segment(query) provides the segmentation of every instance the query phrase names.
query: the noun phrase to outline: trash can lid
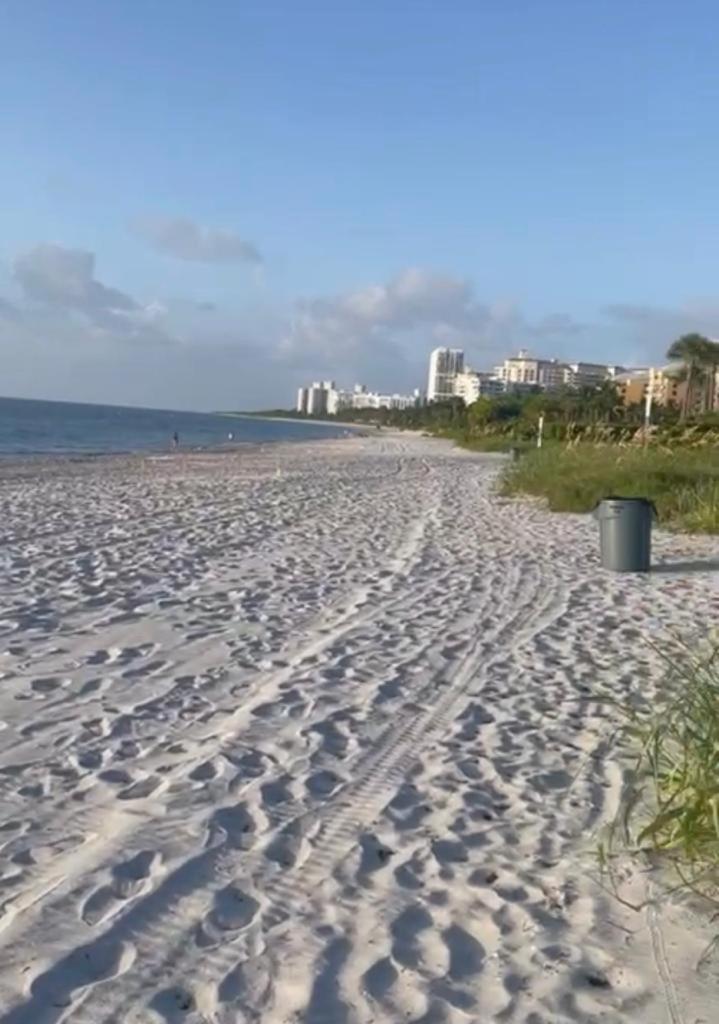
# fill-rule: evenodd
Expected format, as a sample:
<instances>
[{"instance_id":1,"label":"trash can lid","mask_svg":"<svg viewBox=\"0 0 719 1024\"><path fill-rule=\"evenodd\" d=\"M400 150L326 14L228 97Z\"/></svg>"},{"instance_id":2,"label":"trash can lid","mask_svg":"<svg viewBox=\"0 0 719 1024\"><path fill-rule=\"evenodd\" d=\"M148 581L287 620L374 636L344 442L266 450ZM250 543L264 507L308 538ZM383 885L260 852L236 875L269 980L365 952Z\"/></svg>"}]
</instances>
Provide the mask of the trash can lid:
<instances>
[{"instance_id":1,"label":"trash can lid","mask_svg":"<svg viewBox=\"0 0 719 1024\"><path fill-rule=\"evenodd\" d=\"M601 500L612 500L633 501L637 501L652 504L651 499L641 496L630 495L630 496L618 494L610 494L604 496Z\"/></svg>"},{"instance_id":2,"label":"trash can lid","mask_svg":"<svg viewBox=\"0 0 719 1024\"><path fill-rule=\"evenodd\" d=\"M638 504L649 508L656 517L657 511L655 504L652 500L645 497L630 497L618 495L608 495L599 500L593 511L595 514L600 511L602 506L606 503L634 504Z\"/></svg>"}]
</instances>

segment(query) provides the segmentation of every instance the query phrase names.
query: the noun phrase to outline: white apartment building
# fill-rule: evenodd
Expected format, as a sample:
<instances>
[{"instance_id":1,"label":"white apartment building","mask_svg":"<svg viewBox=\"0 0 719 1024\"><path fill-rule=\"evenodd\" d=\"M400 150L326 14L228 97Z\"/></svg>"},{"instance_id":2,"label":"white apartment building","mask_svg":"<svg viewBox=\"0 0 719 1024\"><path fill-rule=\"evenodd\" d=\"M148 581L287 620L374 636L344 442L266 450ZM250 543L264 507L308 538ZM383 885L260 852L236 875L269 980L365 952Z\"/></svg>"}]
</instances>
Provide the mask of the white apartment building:
<instances>
[{"instance_id":1,"label":"white apartment building","mask_svg":"<svg viewBox=\"0 0 719 1024\"><path fill-rule=\"evenodd\" d=\"M561 387L563 383L563 365L556 360L546 360L533 357L525 350L520 350L519 355L504 360L503 364L496 367L494 376L503 382L505 390L509 391L532 387L536 387L549 390Z\"/></svg>"},{"instance_id":2,"label":"white apartment building","mask_svg":"<svg viewBox=\"0 0 719 1024\"><path fill-rule=\"evenodd\" d=\"M311 416L320 416L328 413L329 398L330 394L335 388L334 381L326 381L322 382L313 382L308 390L307 407L307 414Z\"/></svg>"},{"instance_id":3,"label":"white apartment building","mask_svg":"<svg viewBox=\"0 0 719 1024\"><path fill-rule=\"evenodd\" d=\"M454 395L463 399L466 405L470 405L480 397L486 395L494 395L501 394L504 390L503 383L491 374L486 372L472 370L468 368L455 376L453 381Z\"/></svg>"},{"instance_id":4,"label":"white apartment building","mask_svg":"<svg viewBox=\"0 0 719 1024\"><path fill-rule=\"evenodd\" d=\"M309 415L335 415L344 409L405 409L420 405L422 401L422 392L417 388L411 395L397 393L387 394L368 391L366 386L358 384L352 389L338 389L333 381L315 382L308 388L300 388L298 392L297 411Z\"/></svg>"},{"instance_id":5,"label":"white apartment building","mask_svg":"<svg viewBox=\"0 0 719 1024\"><path fill-rule=\"evenodd\" d=\"M334 415L342 409L352 407L352 392L341 389L333 389L328 393L327 410L328 414Z\"/></svg>"},{"instance_id":6,"label":"white apartment building","mask_svg":"<svg viewBox=\"0 0 719 1024\"><path fill-rule=\"evenodd\" d=\"M563 367L563 385L570 388L577 388L585 386L597 386L614 377L620 368L608 365L579 362L566 364Z\"/></svg>"},{"instance_id":7,"label":"white apartment building","mask_svg":"<svg viewBox=\"0 0 719 1024\"><path fill-rule=\"evenodd\" d=\"M544 390L557 390L563 387L574 388L585 386L597 386L607 379L612 379L621 368L606 365L580 362L564 363L554 359L549 360L532 357L526 350L521 350L517 356L507 359L495 369L495 376L502 381L506 391L523 390L536 387Z\"/></svg>"},{"instance_id":8,"label":"white apartment building","mask_svg":"<svg viewBox=\"0 0 719 1024\"><path fill-rule=\"evenodd\" d=\"M362 385L356 385L352 392L339 392L343 397L343 404L339 407L359 409L404 409L418 406L421 402L421 393L418 388L410 395L405 394L372 392Z\"/></svg>"},{"instance_id":9,"label":"white apartment building","mask_svg":"<svg viewBox=\"0 0 719 1024\"><path fill-rule=\"evenodd\" d=\"M432 351L430 359L427 398L429 402L450 400L455 396L454 381L456 376L464 371L464 353L462 349L438 348Z\"/></svg>"}]
</instances>

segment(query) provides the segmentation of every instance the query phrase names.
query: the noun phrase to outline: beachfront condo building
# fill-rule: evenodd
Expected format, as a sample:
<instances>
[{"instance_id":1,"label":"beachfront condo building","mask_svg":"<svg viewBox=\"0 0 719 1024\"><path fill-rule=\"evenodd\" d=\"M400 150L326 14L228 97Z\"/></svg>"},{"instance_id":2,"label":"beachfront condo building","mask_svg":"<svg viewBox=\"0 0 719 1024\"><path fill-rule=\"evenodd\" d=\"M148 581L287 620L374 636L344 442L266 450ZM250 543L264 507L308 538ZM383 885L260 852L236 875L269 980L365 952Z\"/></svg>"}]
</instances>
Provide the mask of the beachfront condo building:
<instances>
[{"instance_id":1,"label":"beachfront condo building","mask_svg":"<svg viewBox=\"0 0 719 1024\"><path fill-rule=\"evenodd\" d=\"M384 393L369 391L366 386L358 384L351 390L334 389L328 396L328 413L333 414L349 409L405 409L420 405L422 401L422 395L419 389L415 389L412 394Z\"/></svg>"},{"instance_id":2,"label":"beachfront condo building","mask_svg":"<svg viewBox=\"0 0 719 1024\"><path fill-rule=\"evenodd\" d=\"M680 363L671 363L660 367L638 368L626 370L616 375L615 380L619 395L624 405L630 406L644 403L650 390L653 405L681 408L687 399L688 383L684 374L684 366ZM719 410L719 368L710 377L696 380L689 396L689 412L696 414L709 410Z\"/></svg>"},{"instance_id":3,"label":"beachfront condo building","mask_svg":"<svg viewBox=\"0 0 719 1024\"><path fill-rule=\"evenodd\" d=\"M537 390L553 391L565 388L577 389L585 386L596 387L606 380L613 380L622 368L608 365L581 362L565 363L555 359L545 359L533 357L525 350L520 350L517 356L510 357L494 369L494 378L502 382L505 392L517 392Z\"/></svg>"},{"instance_id":4,"label":"beachfront condo building","mask_svg":"<svg viewBox=\"0 0 719 1024\"><path fill-rule=\"evenodd\" d=\"M447 401L455 397L454 382L456 376L464 371L464 350L447 348L437 348L432 351L430 359L427 398L429 402Z\"/></svg>"},{"instance_id":5,"label":"beachfront condo building","mask_svg":"<svg viewBox=\"0 0 719 1024\"><path fill-rule=\"evenodd\" d=\"M621 367L608 366L604 364L599 364L576 362L563 365L563 383L565 387L574 388L579 388L587 386L594 387L598 386L608 379L613 379L616 373L621 371Z\"/></svg>"},{"instance_id":6,"label":"beachfront condo building","mask_svg":"<svg viewBox=\"0 0 719 1024\"><path fill-rule=\"evenodd\" d=\"M502 382L506 391L518 391L535 388L550 390L561 388L564 382L564 366L555 359L549 360L533 357L525 350L520 350L517 356L511 357L495 368L494 377Z\"/></svg>"},{"instance_id":7,"label":"beachfront condo building","mask_svg":"<svg viewBox=\"0 0 719 1024\"><path fill-rule=\"evenodd\" d=\"M660 368L633 368L616 375L615 381L622 403L626 406L644 404L651 386L653 405L680 407L684 401L686 393L686 381L682 379L681 364L671 364ZM698 391L693 397L697 405L697 412L700 404L700 396Z\"/></svg>"},{"instance_id":8,"label":"beachfront condo building","mask_svg":"<svg viewBox=\"0 0 719 1024\"><path fill-rule=\"evenodd\" d=\"M470 405L481 397L497 395L503 393L504 389L503 383L489 372L477 371L468 368L454 377L453 385L455 396L463 399L466 405Z\"/></svg>"},{"instance_id":9,"label":"beachfront condo building","mask_svg":"<svg viewBox=\"0 0 719 1024\"><path fill-rule=\"evenodd\" d=\"M313 382L308 389L308 395L306 413L311 416L319 416L326 415L328 412L330 393L335 390L335 385L333 381L325 381L323 382Z\"/></svg>"},{"instance_id":10,"label":"beachfront condo building","mask_svg":"<svg viewBox=\"0 0 719 1024\"><path fill-rule=\"evenodd\" d=\"M417 388L410 394L370 392L365 385L357 384L351 389L337 388L334 381L314 382L310 387L299 387L296 408L299 413L310 416L335 415L345 410L352 409L404 409L419 406L423 401L423 393Z\"/></svg>"}]
</instances>

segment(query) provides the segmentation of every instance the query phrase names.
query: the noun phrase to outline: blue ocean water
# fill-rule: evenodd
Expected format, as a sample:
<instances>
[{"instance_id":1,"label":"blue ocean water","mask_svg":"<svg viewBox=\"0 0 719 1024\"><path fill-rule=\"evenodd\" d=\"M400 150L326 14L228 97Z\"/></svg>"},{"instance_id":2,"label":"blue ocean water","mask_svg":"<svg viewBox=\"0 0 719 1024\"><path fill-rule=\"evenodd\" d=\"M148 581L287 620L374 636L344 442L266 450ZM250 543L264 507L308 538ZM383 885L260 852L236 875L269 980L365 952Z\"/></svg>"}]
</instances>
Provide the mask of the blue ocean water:
<instances>
[{"instance_id":1,"label":"blue ocean water","mask_svg":"<svg viewBox=\"0 0 719 1024\"><path fill-rule=\"evenodd\" d=\"M129 453L138 451L167 450L171 448L173 433L178 432L181 449L212 448L233 444L285 441L298 441L342 436L344 428L304 422L265 420L257 418L234 418L207 414L83 404L0 398L0 455Z\"/></svg>"}]
</instances>

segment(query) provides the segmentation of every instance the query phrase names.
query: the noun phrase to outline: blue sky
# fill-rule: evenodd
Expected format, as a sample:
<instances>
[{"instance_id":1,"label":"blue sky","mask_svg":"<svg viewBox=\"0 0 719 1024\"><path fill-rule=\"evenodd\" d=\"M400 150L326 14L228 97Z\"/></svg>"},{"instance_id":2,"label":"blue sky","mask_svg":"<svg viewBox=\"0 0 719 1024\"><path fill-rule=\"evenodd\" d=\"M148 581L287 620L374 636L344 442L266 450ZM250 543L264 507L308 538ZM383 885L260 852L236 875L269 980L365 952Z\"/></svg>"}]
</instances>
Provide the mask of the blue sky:
<instances>
[{"instance_id":1,"label":"blue sky","mask_svg":"<svg viewBox=\"0 0 719 1024\"><path fill-rule=\"evenodd\" d=\"M717 13L713 2L537 0L283 2L90 0L8 0L0 17L0 139L0 344L5 394L206 408L287 404L295 385L314 373L396 389L423 383L426 354L438 341L461 344L479 367L523 345L541 354L632 363L657 360L673 337L689 328L719 334L719 289L716 283L719 74L716 68Z\"/></svg>"}]
</instances>

